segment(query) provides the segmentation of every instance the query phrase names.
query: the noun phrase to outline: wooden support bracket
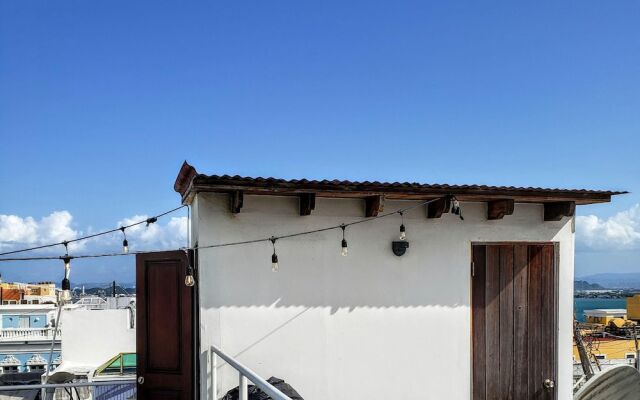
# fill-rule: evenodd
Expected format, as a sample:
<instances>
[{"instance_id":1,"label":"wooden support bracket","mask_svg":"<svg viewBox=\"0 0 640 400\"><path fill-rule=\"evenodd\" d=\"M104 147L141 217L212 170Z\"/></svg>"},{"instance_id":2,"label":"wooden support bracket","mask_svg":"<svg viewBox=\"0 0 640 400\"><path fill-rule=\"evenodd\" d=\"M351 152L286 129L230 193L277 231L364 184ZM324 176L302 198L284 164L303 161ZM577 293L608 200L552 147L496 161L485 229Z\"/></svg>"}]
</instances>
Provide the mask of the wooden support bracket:
<instances>
[{"instance_id":1,"label":"wooden support bracket","mask_svg":"<svg viewBox=\"0 0 640 400\"><path fill-rule=\"evenodd\" d=\"M488 220L497 220L501 219L506 215L512 215L514 211L514 199L505 199L503 200L494 200L488 202L487 216Z\"/></svg>"},{"instance_id":2,"label":"wooden support bracket","mask_svg":"<svg viewBox=\"0 0 640 400\"><path fill-rule=\"evenodd\" d=\"M238 190L230 193L230 210L232 214L236 214L240 212L240 211L243 206L243 191Z\"/></svg>"},{"instance_id":3,"label":"wooden support bracket","mask_svg":"<svg viewBox=\"0 0 640 400\"><path fill-rule=\"evenodd\" d=\"M300 203L300 216L306 216L310 215L313 210L315 209L316 197L315 193L303 193L299 195Z\"/></svg>"},{"instance_id":4,"label":"wooden support bracket","mask_svg":"<svg viewBox=\"0 0 640 400\"><path fill-rule=\"evenodd\" d=\"M385 198L381 195L377 195L375 196L365 197L365 217L374 217L379 215L379 213L383 212L384 208L384 204Z\"/></svg>"},{"instance_id":5,"label":"wooden support bracket","mask_svg":"<svg viewBox=\"0 0 640 400\"><path fill-rule=\"evenodd\" d=\"M440 218L443 213L448 213L451 206L449 197L444 197L426 204L427 212L427 218Z\"/></svg>"},{"instance_id":6,"label":"wooden support bracket","mask_svg":"<svg viewBox=\"0 0 640 400\"><path fill-rule=\"evenodd\" d=\"M575 215L575 202L555 202L551 203L544 203L544 221L560 221L564 216L571 217Z\"/></svg>"}]
</instances>

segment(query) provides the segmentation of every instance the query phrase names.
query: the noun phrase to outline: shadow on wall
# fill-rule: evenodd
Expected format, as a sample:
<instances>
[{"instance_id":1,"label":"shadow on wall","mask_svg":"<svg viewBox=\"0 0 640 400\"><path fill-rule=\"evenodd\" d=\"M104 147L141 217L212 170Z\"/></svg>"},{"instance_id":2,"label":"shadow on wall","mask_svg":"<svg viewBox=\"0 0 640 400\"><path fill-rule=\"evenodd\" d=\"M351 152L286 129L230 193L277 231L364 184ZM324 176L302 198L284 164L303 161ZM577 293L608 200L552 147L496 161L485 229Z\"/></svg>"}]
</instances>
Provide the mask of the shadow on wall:
<instances>
[{"instance_id":1,"label":"shadow on wall","mask_svg":"<svg viewBox=\"0 0 640 400\"><path fill-rule=\"evenodd\" d=\"M471 243L487 241L553 241L571 220L543 222L541 205L517 204L514 214L502 220L487 221L485 203L465 203L464 207L465 221L449 213L438 219L427 219L422 208L412 210L404 216L410 248L401 258L392 254L391 242L398 239L400 220L396 215L346 228L349 256L340 256L342 234L339 229L277 241L276 246L280 267L279 272L271 272L271 242L262 242L240 247L228 247L200 250L199 263L200 304L203 309L223 309L227 307L316 307L329 308L333 314L342 309L405 307L470 307L470 285ZM198 211L199 240L204 243L220 243L316 229L362 218L361 201L319 199L313 215L301 218L297 212L297 199L272 197L257 199L247 195L242 213L232 216L228 211L228 197L213 195L199 198ZM407 207L408 203L397 202L384 205L387 210Z\"/></svg>"}]
</instances>

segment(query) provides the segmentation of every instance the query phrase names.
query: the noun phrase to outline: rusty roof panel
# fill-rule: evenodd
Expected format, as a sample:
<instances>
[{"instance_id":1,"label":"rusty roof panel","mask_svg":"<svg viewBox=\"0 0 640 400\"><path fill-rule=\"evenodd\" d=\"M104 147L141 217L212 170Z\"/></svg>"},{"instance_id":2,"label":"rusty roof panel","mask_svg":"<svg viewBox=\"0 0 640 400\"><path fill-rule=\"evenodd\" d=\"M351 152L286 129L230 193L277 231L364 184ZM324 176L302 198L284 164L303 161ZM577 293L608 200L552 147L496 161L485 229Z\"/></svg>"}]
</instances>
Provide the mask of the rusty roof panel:
<instances>
[{"instance_id":1,"label":"rusty roof panel","mask_svg":"<svg viewBox=\"0 0 640 400\"><path fill-rule=\"evenodd\" d=\"M430 184L413 182L392 182L335 180L281 179L269 177L245 177L237 175L206 175L197 173L195 169L185 161L176 180L174 189L182 195L184 201L191 194L202 191L225 192L236 190L243 190L250 194L292 195L299 193L313 192L320 196L331 197L365 197L372 194L382 194L399 199L413 199L434 197L449 194L458 196L462 200L488 200L502 198L512 198L517 201L531 202L574 201L578 204L590 204L610 201L611 196L627 193L622 191L528 187L477 185Z\"/></svg>"}]
</instances>

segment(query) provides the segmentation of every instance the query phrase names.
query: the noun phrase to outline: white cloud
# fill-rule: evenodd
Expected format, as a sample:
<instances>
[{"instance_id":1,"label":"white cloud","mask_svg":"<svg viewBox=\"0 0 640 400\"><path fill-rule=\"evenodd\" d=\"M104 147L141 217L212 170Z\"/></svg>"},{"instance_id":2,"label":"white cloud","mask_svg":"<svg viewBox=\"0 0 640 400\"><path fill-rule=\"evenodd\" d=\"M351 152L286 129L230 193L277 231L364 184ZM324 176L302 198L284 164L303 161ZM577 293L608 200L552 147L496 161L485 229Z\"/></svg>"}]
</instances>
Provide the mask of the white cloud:
<instances>
[{"instance_id":1,"label":"white cloud","mask_svg":"<svg viewBox=\"0 0 640 400\"><path fill-rule=\"evenodd\" d=\"M32 217L22 217L14 215L0 215L0 249L6 251L52 243L61 242L83 236L83 232L72 227L73 215L67 211L56 211L38 220ZM181 248L187 245L187 217L172 217L168 219L165 217L148 226L144 223L127 229L126 233L131 251L142 250L157 250ZM79 252L88 253L106 251L121 251L122 234L118 232L111 235L107 235L69 244L69 252ZM128 225L149 218L145 215L137 215L118 221L117 227ZM58 254L64 249L55 247L46 251ZM86 232L93 233L89 227Z\"/></svg>"},{"instance_id":2,"label":"white cloud","mask_svg":"<svg viewBox=\"0 0 640 400\"><path fill-rule=\"evenodd\" d=\"M12 247L17 244L30 245L38 245L69 240L77 237L80 233L71 227L73 216L67 211L56 211L38 221L31 217L22 217L14 215L4 215L0 214L0 248Z\"/></svg>"},{"instance_id":3,"label":"white cloud","mask_svg":"<svg viewBox=\"0 0 640 400\"><path fill-rule=\"evenodd\" d=\"M187 217L172 217L166 224L162 224L160 219L158 222L148 225L142 224L126 229L126 234L132 251L141 250L174 249L187 246L187 230L188 222ZM118 226L125 226L148 218L148 215L136 215L129 218L126 218L118 222Z\"/></svg>"},{"instance_id":4,"label":"white cloud","mask_svg":"<svg viewBox=\"0 0 640 400\"><path fill-rule=\"evenodd\" d=\"M576 217L576 239L578 243L594 249L636 249L640 247L640 203L627 210L618 213L611 217L606 219L602 219L594 215L582 216Z\"/></svg>"}]
</instances>

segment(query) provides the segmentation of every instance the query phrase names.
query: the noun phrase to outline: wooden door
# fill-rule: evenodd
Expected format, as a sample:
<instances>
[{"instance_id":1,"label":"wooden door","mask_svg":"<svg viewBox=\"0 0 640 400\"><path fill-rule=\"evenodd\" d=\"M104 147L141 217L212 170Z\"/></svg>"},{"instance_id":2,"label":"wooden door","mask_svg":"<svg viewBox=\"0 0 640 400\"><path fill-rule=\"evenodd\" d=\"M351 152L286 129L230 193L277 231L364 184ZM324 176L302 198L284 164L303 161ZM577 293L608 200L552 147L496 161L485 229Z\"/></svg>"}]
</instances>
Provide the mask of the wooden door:
<instances>
[{"instance_id":1,"label":"wooden door","mask_svg":"<svg viewBox=\"0 0 640 400\"><path fill-rule=\"evenodd\" d=\"M473 245L472 283L473 375L473 400L521 400L525 399L548 400L556 399L556 337L557 315L556 248L554 244L493 244L487 245Z\"/></svg>"},{"instance_id":2,"label":"wooden door","mask_svg":"<svg viewBox=\"0 0 640 400\"><path fill-rule=\"evenodd\" d=\"M190 400L194 398L194 382L193 305L194 299L192 287L187 287L184 282L188 262L187 255L182 251L140 254L136 256L137 316L137 362L138 388L137 399L142 400L160 399L167 400Z\"/></svg>"}]
</instances>

